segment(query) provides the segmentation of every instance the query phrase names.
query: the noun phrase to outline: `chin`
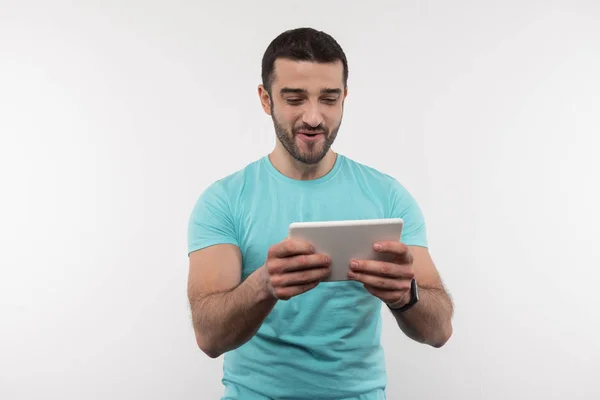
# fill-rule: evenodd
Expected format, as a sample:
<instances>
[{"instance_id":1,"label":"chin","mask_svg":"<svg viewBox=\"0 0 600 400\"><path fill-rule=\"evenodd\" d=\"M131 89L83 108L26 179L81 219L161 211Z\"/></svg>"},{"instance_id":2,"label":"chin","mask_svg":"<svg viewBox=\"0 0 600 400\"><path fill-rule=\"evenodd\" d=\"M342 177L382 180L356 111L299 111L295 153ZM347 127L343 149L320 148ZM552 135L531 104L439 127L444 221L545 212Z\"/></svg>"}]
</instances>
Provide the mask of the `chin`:
<instances>
[{"instance_id":1,"label":"chin","mask_svg":"<svg viewBox=\"0 0 600 400\"><path fill-rule=\"evenodd\" d=\"M317 164L321 161L322 161L326 154L326 152L323 152L321 148L321 150L322 151L306 153L308 152L300 152L296 153L295 158L299 161L305 164L309 165L313 165Z\"/></svg>"}]
</instances>

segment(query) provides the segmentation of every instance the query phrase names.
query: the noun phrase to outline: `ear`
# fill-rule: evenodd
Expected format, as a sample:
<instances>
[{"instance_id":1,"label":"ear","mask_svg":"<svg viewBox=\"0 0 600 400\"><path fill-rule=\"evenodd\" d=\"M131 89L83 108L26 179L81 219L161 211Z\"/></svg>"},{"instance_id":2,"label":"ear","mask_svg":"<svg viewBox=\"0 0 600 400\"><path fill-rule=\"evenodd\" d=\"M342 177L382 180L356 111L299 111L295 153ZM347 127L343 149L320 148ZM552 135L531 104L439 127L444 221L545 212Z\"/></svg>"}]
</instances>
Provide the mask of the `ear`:
<instances>
[{"instance_id":1,"label":"ear","mask_svg":"<svg viewBox=\"0 0 600 400\"><path fill-rule=\"evenodd\" d=\"M261 103L261 105L264 111L269 115L271 115L272 110L271 109L271 99L269 94L265 87L261 84L258 87L258 92Z\"/></svg>"}]
</instances>

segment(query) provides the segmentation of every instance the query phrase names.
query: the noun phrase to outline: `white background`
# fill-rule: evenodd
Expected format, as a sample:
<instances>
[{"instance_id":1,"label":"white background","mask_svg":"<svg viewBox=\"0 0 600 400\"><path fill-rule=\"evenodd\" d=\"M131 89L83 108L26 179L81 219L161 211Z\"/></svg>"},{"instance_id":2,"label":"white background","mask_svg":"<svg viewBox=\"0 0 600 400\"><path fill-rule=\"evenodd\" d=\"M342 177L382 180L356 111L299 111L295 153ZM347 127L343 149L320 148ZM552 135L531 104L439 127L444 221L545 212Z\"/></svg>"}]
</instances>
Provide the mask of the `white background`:
<instances>
[{"instance_id":1,"label":"white background","mask_svg":"<svg viewBox=\"0 0 600 400\"><path fill-rule=\"evenodd\" d=\"M283 30L308 25L332 34L345 49L350 63L349 95L335 151L394 175L417 197L427 217L432 254L456 303L453 338L443 349L432 349L406 339L386 312L384 337L389 373L388 399L600 399L599 283L600 195L600 4L596 1L404 1L174 2L168 1L0 2L0 399L218 399L221 393L221 359L210 360L195 345L186 295L187 262L186 243L187 217L204 187L272 150L275 136L270 118L261 110L257 92L262 54L270 41Z\"/></svg>"}]
</instances>

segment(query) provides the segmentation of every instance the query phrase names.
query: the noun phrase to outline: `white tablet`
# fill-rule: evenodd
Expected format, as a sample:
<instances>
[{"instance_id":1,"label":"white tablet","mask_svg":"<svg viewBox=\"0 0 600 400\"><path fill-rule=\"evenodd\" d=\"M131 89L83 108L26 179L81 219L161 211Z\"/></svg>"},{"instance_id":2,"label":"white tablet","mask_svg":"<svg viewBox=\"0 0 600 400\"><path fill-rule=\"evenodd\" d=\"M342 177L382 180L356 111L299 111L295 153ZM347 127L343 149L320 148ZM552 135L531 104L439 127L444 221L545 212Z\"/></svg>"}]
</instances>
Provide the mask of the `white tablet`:
<instances>
[{"instance_id":1,"label":"white tablet","mask_svg":"<svg viewBox=\"0 0 600 400\"><path fill-rule=\"evenodd\" d=\"M400 241L404 221L400 218L390 218L388 219L376 219L354 220L309 222L294 222L289 225L289 237L308 241L315 246L316 252L326 254L331 257L331 274L323 281L341 281L348 280L347 274L349 270L349 265L352 259L366 259L387 261L390 257L372 250L374 243L380 241Z\"/></svg>"}]
</instances>

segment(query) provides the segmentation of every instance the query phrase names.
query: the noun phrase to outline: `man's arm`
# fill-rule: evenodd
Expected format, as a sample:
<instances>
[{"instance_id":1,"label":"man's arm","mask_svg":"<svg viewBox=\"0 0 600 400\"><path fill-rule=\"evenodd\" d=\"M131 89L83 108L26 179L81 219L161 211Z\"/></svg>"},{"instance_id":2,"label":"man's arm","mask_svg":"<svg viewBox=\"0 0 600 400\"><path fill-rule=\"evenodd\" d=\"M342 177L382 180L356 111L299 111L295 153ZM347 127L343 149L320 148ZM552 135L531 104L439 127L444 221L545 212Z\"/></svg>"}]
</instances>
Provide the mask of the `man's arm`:
<instances>
[{"instance_id":1,"label":"man's arm","mask_svg":"<svg viewBox=\"0 0 600 400\"><path fill-rule=\"evenodd\" d=\"M240 284L242 263L240 250L237 246L229 244L221 244L208 247L191 253L188 282L188 294L197 344L209 357L215 358L228 351L237 348L253 337L278 300L268 292L267 287L261 280L260 268Z\"/></svg>"},{"instance_id":2,"label":"man's arm","mask_svg":"<svg viewBox=\"0 0 600 400\"><path fill-rule=\"evenodd\" d=\"M322 279L329 274L330 259L325 255L316 253L314 247L306 241L286 239L269 248L265 263L241 283L242 256L238 247L231 244L214 245L191 253L188 289L188 295L191 307L197 344L210 357L215 358L244 344L254 336L279 299L286 300L304 293L316 287Z\"/></svg>"},{"instance_id":3,"label":"man's arm","mask_svg":"<svg viewBox=\"0 0 600 400\"><path fill-rule=\"evenodd\" d=\"M453 307L452 301L445 289L438 272L427 248L418 246L408 246L411 255L415 278L418 284L419 300L413 307L406 311L402 312L391 310L400 328L407 336L416 341L438 348L444 345L452 335L453 329L452 325Z\"/></svg>"}]
</instances>

